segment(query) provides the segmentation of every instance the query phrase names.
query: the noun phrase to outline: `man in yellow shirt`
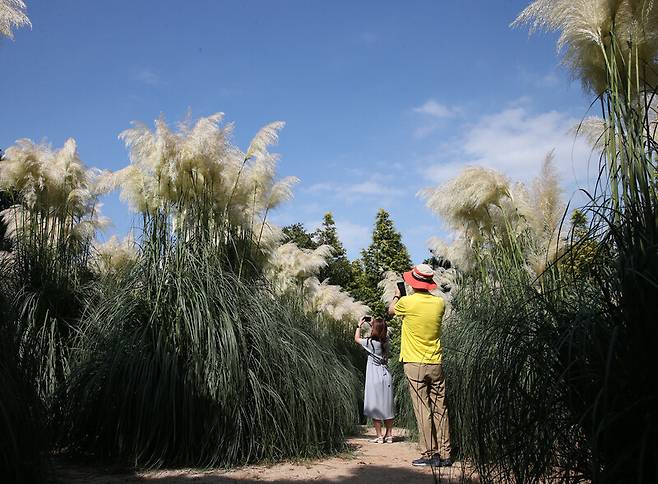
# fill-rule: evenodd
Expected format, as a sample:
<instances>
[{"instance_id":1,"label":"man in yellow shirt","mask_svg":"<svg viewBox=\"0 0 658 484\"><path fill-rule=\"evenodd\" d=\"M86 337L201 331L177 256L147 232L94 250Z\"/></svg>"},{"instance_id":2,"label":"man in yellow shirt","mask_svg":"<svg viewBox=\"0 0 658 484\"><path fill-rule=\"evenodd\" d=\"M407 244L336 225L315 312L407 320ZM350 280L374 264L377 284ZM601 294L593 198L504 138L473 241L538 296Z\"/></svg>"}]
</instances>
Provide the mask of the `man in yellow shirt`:
<instances>
[{"instance_id":1,"label":"man in yellow shirt","mask_svg":"<svg viewBox=\"0 0 658 484\"><path fill-rule=\"evenodd\" d=\"M426 447L422 457L412 462L413 466L451 466L448 414L445 402L445 382L441 364L442 360L441 334L445 303L443 299L428 292L436 287L433 268L426 264L420 264L403 274L404 281L415 290L411 295L401 296L398 290L389 307L389 314L402 316L402 326L400 360L404 365L404 371L408 381L413 405L422 444Z\"/></svg>"}]
</instances>

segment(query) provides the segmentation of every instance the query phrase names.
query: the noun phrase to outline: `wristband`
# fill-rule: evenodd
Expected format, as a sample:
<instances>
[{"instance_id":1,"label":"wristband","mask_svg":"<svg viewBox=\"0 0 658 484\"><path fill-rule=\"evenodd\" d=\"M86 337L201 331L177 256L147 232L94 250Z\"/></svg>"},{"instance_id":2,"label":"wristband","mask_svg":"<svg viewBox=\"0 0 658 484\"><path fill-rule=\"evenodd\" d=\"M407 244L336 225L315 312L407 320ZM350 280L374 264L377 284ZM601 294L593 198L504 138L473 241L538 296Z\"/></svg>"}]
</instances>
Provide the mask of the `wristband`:
<instances>
[{"instance_id":1,"label":"wristband","mask_svg":"<svg viewBox=\"0 0 658 484\"><path fill-rule=\"evenodd\" d=\"M392 297L394 298L392 299L400 299L400 296L396 295Z\"/></svg>"}]
</instances>

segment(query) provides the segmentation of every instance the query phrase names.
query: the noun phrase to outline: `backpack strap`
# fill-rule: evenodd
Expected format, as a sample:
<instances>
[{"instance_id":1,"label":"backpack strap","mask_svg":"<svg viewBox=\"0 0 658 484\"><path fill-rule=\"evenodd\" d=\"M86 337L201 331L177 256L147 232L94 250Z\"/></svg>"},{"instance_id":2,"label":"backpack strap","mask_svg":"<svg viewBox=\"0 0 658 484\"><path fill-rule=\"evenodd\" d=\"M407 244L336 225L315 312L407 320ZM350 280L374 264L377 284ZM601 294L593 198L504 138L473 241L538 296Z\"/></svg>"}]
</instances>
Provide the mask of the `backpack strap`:
<instances>
[{"instance_id":1,"label":"backpack strap","mask_svg":"<svg viewBox=\"0 0 658 484\"><path fill-rule=\"evenodd\" d=\"M366 338L367 342L372 346L373 350L373 351L370 351L367 347L363 347L369 355L372 356L375 361L382 366L383 366L387 367L388 359L377 355L374 353L374 345L372 345L372 341L370 337Z\"/></svg>"}]
</instances>

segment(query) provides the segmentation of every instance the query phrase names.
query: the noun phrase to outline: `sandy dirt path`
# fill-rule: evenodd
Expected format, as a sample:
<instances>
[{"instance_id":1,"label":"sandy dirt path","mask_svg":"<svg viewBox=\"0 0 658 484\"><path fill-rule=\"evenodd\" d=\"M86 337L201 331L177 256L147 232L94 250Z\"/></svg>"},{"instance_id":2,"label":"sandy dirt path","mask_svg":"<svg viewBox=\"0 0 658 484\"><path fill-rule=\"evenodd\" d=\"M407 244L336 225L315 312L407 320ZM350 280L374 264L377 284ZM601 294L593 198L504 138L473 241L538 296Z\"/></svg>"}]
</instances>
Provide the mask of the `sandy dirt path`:
<instances>
[{"instance_id":1,"label":"sandy dirt path","mask_svg":"<svg viewBox=\"0 0 658 484\"><path fill-rule=\"evenodd\" d=\"M427 484L435 482L448 483L474 483L478 480L458 462L450 468L436 469L434 476L430 468L415 468L410 465L410 461L418 457L416 444L408 441L402 436L393 444L378 444L368 441L375 436L373 429L367 429L364 434L348 439L352 451L342 455L321 460L297 462L286 462L269 465L254 465L227 471L223 470L202 471L193 469L181 470L168 470L126 473L105 473L98 469L59 465L57 471L58 482L69 484L116 484L130 482L147 482L155 484L230 483L250 483L271 482L284 484L305 482L326 483L346 482L350 483L399 484ZM395 435L401 435L401 430Z\"/></svg>"}]
</instances>

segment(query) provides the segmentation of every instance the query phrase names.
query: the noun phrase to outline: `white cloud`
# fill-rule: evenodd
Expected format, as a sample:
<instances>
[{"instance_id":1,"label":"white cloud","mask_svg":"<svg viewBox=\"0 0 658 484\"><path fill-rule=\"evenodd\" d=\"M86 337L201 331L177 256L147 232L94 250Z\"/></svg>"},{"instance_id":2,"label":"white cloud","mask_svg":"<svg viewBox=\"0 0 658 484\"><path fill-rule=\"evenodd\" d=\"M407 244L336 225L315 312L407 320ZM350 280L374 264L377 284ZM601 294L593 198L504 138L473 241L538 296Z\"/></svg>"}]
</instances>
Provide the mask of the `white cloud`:
<instances>
[{"instance_id":1,"label":"white cloud","mask_svg":"<svg viewBox=\"0 0 658 484\"><path fill-rule=\"evenodd\" d=\"M371 233L371 227L354 223L344 219L336 219L336 228L340 239L347 251L350 258L354 258L358 256L361 249L366 247L370 243Z\"/></svg>"},{"instance_id":2,"label":"white cloud","mask_svg":"<svg viewBox=\"0 0 658 484\"><path fill-rule=\"evenodd\" d=\"M582 139L577 139L569 132L579 121L563 112L553 111L535 114L523 105L516 105L493 114L482 116L472 124L464 125L461 131L463 135L447 143L440 154L435 158L441 161L433 164L424 170L425 175L434 183L441 183L456 175L465 165L479 165L492 168L504 173L514 180L527 181L532 180L538 172L544 158L549 151L555 150L555 163L569 195L577 187L587 187L591 182L591 175L588 180L588 163L590 175L595 173L596 157L591 155L591 149Z\"/></svg>"},{"instance_id":3,"label":"white cloud","mask_svg":"<svg viewBox=\"0 0 658 484\"><path fill-rule=\"evenodd\" d=\"M398 191L389 187L386 187L380 183L370 180L372 181L366 181L361 183L357 183L347 187L348 193L356 195L366 195L379 196L385 193L391 193L391 191L397 193Z\"/></svg>"},{"instance_id":4,"label":"white cloud","mask_svg":"<svg viewBox=\"0 0 658 484\"><path fill-rule=\"evenodd\" d=\"M538 87L543 88L554 88L558 86L563 80L554 72L550 72L540 77L537 82Z\"/></svg>"},{"instance_id":5,"label":"white cloud","mask_svg":"<svg viewBox=\"0 0 658 484\"><path fill-rule=\"evenodd\" d=\"M321 192L330 191L334 190L335 186L335 183L329 182L319 182L321 183L316 183L304 189L304 191L311 193L316 193Z\"/></svg>"},{"instance_id":6,"label":"white cloud","mask_svg":"<svg viewBox=\"0 0 658 484\"><path fill-rule=\"evenodd\" d=\"M419 139L425 138L442 127L445 119L452 118L460 114L461 110L456 107L451 107L438 102L434 99L429 99L422 105L411 109L414 113L422 115L422 124L415 129L413 133L414 138Z\"/></svg>"},{"instance_id":7,"label":"white cloud","mask_svg":"<svg viewBox=\"0 0 658 484\"><path fill-rule=\"evenodd\" d=\"M420 139L425 138L436 131L441 127L439 123L434 122L432 123L425 124L416 128L413 133L413 138Z\"/></svg>"},{"instance_id":8,"label":"white cloud","mask_svg":"<svg viewBox=\"0 0 658 484\"><path fill-rule=\"evenodd\" d=\"M380 197L387 198L398 197L404 193L401 189L389 186L376 179L378 177L374 176L369 179L364 181L353 183L343 184L336 182L322 182L314 184L305 189L306 192L313 193L327 193L331 194L335 197L348 201L353 201L364 197L375 198Z\"/></svg>"},{"instance_id":9,"label":"white cloud","mask_svg":"<svg viewBox=\"0 0 658 484\"><path fill-rule=\"evenodd\" d=\"M428 184L435 183L442 183L452 178L458 174L462 168L467 165L467 163L452 161L450 162L433 164L423 170L424 175L428 181Z\"/></svg>"},{"instance_id":10,"label":"white cloud","mask_svg":"<svg viewBox=\"0 0 658 484\"><path fill-rule=\"evenodd\" d=\"M439 103L435 99L430 99L422 105L418 107L413 108L414 113L424 114L436 118L449 118L454 116L457 114L458 110L449 107L443 104Z\"/></svg>"}]
</instances>

